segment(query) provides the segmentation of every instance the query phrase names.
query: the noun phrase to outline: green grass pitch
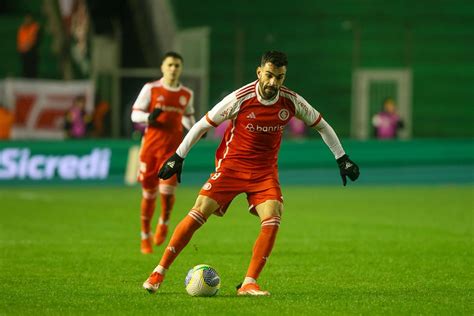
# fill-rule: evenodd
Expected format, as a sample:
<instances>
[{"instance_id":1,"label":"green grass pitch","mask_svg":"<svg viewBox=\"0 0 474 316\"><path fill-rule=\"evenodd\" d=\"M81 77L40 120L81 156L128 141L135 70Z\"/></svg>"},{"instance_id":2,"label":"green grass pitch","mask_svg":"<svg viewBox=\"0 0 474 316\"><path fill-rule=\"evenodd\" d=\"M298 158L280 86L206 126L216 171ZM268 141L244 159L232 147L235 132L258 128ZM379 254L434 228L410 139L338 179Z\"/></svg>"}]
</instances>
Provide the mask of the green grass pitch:
<instances>
[{"instance_id":1,"label":"green grass pitch","mask_svg":"<svg viewBox=\"0 0 474 316\"><path fill-rule=\"evenodd\" d=\"M213 217L199 230L170 270L162 287L156 295L150 295L142 289L142 283L158 262L162 247L146 257L139 252L139 212L140 188L92 187L2 188L0 194L0 314L122 314L153 315L273 315L383 314L474 315L473 220L474 207L472 186L358 186L350 183L348 187L283 187L285 208L275 248L259 280L260 285L271 292L271 297L236 297L234 288L244 276L259 227L257 218L248 214L245 198L241 195L235 200L224 218ZM222 284L218 296L210 298L195 298L187 295L184 288L184 278L189 268L200 263L210 264L220 273ZM198 187L183 187L179 189L171 224L172 228L188 212L194 201Z\"/></svg>"}]
</instances>

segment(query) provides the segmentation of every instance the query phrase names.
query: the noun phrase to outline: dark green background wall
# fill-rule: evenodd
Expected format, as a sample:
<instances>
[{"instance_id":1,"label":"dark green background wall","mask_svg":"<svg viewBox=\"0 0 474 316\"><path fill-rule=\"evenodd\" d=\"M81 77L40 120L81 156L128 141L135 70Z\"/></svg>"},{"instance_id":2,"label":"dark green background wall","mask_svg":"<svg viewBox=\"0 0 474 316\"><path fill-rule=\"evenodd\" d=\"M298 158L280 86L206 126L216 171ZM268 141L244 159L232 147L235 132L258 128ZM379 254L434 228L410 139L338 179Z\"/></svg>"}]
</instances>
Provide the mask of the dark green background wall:
<instances>
[{"instance_id":1,"label":"dark green background wall","mask_svg":"<svg viewBox=\"0 0 474 316\"><path fill-rule=\"evenodd\" d=\"M413 137L474 137L472 124L474 120L473 102L474 98L474 0L419 0L412 1L348 0L325 1L297 0L249 1L173 0L175 14L180 28L209 25L211 29L211 51L210 102L215 103L222 95L255 78L255 70L262 52L269 49L278 49L288 53L290 62L286 85L301 94L323 113L341 135L349 135L350 126L351 76L353 67L411 67L413 75ZM360 51L354 50L354 39L358 29L360 36Z\"/></svg>"}]
</instances>

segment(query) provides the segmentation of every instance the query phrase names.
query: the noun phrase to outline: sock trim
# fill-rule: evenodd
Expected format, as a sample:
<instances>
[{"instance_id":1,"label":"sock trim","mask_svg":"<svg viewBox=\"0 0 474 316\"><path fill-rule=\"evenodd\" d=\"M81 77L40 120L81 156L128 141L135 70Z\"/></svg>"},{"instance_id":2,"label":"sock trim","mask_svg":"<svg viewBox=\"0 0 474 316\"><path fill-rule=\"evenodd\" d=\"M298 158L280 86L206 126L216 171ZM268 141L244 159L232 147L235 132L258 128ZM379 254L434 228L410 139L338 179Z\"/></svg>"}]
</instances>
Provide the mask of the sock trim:
<instances>
[{"instance_id":1,"label":"sock trim","mask_svg":"<svg viewBox=\"0 0 474 316\"><path fill-rule=\"evenodd\" d=\"M207 221L205 217L202 214L202 213L194 209L193 209L187 214L197 222L202 225Z\"/></svg>"},{"instance_id":2,"label":"sock trim","mask_svg":"<svg viewBox=\"0 0 474 316\"><path fill-rule=\"evenodd\" d=\"M261 224L262 227L267 226L280 226L280 222L281 220L280 216L275 216L268 218L262 221Z\"/></svg>"}]
</instances>

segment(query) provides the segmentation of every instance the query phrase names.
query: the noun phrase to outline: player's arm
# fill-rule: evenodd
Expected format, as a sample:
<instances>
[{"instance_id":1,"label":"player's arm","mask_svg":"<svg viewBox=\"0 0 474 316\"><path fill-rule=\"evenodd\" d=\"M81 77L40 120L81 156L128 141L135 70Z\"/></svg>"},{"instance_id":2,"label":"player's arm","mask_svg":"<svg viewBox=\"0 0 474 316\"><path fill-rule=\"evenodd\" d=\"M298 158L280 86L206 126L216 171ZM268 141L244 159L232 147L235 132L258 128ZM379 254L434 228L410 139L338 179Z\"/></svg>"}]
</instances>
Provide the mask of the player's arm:
<instances>
[{"instance_id":1,"label":"player's arm","mask_svg":"<svg viewBox=\"0 0 474 316\"><path fill-rule=\"evenodd\" d=\"M187 105L184 114L181 121L183 126L189 131L196 122L194 115L194 95L192 92Z\"/></svg>"},{"instance_id":2,"label":"player's arm","mask_svg":"<svg viewBox=\"0 0 474 316\"><path fill-rule=\"evenodd\" d=\"M295 99L296 116L317 131L321 136L323 140L333 154L339 167L344 187L347 183L347 177L354 181L360 176L359 167L354 162L350 160L348 155L345 152L337 135L334 130L322 117L320 113L311 106L309 104L305 99L298 95L297 95Z\"/></svg>"},{"instance_id":3,"label":"player's arm","mask_svg":"<svg viewBox=\"0 0 474 316\"><path fill-rule=\"evenodd\" d=\"M177 174L178 182L180 182L183 162L190 150L202 137L206 133L213 127L216 127L225 120L230 118L236 114L235 100L235 96L232 94L225 98L220 102L195 124L192 127L186 135L176 151L165 163L158 173L158 177L162 179L167 179L171 177L175 174Z\"/></svg>"},{"instance_id":4,"label":"player's arm","mask_svg":"<svg viewBox=\"0 0 474 316\"><path fill-rule=\"evenodd\" d=\"M159 127L159 123L156 120L162 111L160 108L156 108L149 114L148 109L150 103L151 97L151 88L150 84L145 84L135 102L132 107L131 120L135 123L144 123L154 127Z\"/></svg>"}]
</instances>

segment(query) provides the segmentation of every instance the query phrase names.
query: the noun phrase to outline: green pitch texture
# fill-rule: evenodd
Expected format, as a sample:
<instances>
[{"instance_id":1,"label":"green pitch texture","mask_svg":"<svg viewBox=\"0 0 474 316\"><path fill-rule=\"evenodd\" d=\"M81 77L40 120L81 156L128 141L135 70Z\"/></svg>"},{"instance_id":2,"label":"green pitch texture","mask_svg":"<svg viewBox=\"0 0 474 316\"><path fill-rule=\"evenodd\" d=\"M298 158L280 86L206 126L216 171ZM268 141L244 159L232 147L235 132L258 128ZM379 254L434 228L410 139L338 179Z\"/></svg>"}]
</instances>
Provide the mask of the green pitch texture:
<instances>
[{"instance_id":1,"label":"green pitch texture","mask_svg":"<svg viewBox=\"0 0 474 316\"><path fill-rule=\"evenodd\" d=\"M257 218L248 214L245 198L239 195L224 218L211 217L172 266L162 287L156 295L150 295L140 287L158 261L163 248L156 249L154 254L146 256L139 253L139 211L140 189L112 187L27 188L1 189L0 195L0 314L83 314L188 315L277 315L379 314L474 315L473 216L473 186L439 186L373 187L352 185L348 187L284 187L285 209L280 230L273 253L259 280L262 287L272 293L271 297L235 297L235 287L245 274L259 226ZM221 291L216 298L195 298L187 295L184 288L184 279L189 268L202 263L215 267L222 279ZM177 201L171 223L172 229L192 206L198 188L179 188Z\"/></svg>"}]
</instances>

